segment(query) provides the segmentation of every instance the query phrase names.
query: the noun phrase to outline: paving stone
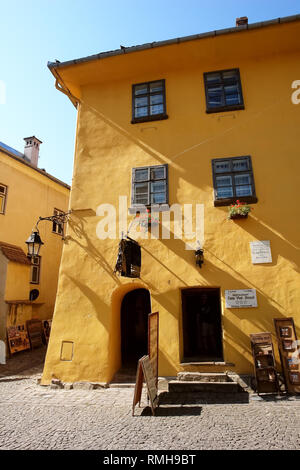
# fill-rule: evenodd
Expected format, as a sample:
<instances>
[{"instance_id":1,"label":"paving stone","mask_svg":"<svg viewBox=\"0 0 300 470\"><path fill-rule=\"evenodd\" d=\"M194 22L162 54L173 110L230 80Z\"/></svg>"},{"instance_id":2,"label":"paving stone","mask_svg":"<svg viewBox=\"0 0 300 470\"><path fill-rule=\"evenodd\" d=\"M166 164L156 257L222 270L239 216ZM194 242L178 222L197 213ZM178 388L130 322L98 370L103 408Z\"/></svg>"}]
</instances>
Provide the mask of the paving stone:
<instances>
[{"instance_id":1,"label":"paving stone","mask_svg":"<svg viewBox=\"0 0 300 470\"><path fill-rule=\"evenodd\" d=\"M2 374L0 381L0 450L45 450L49 449L60 450L78 449L87 450L124 450L128 449L163 450L236 450L240 449L259 450L299 450L300 396L259 396L252 394L248 403L211 403L207 402L201 403L195 399L190 403L178 400L173 403L162 403L153 417L150 409L145 388L142 393L141 407L137 406L132 417L133 388L72 389L44 387L37 384L37 379L41 376L42 362L39 367L35 364L33 368L18 372L11 369Z\"/></svg>"}]
</instances>

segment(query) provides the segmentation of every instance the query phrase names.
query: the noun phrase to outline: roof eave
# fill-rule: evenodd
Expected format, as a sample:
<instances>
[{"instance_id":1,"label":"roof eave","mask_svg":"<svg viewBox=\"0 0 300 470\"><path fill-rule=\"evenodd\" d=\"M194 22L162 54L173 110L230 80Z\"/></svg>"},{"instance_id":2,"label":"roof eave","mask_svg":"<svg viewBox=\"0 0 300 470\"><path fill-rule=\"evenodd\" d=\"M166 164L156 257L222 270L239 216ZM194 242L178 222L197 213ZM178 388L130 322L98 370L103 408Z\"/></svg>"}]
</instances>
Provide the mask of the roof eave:
<instances>
[{"instance_id":1,"label":"roof eave","mask_svg":"<svg viewBox=\"0 0 300 470\"><path fill-rule=\"evenodd\" d=\"M234 27L211 31L189 36L180 37L172 39L127 47L123 47L120 49L100 53L72 60L61 62L49 62L46 64L57 80L58 76L57 69L93 61L115 56L122 55L174 44L179 44L185 42L204 39L204 38L213 37L234 33L241 33L247 31L290 22L300 21L300 14L288 16L250 24L237 27ZM61 84L61 77L58 78Z\"/></svg>"}]
</instances>

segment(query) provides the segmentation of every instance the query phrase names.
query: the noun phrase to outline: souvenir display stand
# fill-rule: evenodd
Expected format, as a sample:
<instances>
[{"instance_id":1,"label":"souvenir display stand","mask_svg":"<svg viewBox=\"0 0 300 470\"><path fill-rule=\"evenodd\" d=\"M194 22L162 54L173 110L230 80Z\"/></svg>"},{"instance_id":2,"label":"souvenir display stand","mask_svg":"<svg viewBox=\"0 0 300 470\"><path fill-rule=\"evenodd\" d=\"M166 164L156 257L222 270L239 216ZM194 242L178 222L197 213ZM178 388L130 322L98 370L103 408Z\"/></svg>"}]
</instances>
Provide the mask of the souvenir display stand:
<instances>
[{"instance_id":1,"label":"souvenir display stand","mask_svg":"<svg viewBox=\"0 0 300 470\"><path fill-rule=\"evenodd\" d=\"M274 356L274 352L271 333L250 334L251 345L254 363L256 382L257 393L279 393L280 389L276 370L276 366Z\"/></svg>"}]
</instances>

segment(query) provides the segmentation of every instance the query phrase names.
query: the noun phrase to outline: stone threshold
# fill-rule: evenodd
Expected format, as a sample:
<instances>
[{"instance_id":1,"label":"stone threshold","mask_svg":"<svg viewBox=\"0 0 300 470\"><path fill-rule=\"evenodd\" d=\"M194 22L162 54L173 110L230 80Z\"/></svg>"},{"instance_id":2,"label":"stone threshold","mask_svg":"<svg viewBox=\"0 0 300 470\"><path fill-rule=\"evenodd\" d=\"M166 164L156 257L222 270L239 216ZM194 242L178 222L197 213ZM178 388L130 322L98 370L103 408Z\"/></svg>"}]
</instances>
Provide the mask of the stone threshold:
<instances>
[{"instance_id":1,"label":"stone threshold","mask_svg":"<svg viewBox=\"0 0 300 470\"><path fill-rule=\"evenodd\" d=\"M207 362L182 362L181 361L180 366L226 366L235 367L235 365L234 363L226 362L214 361L211 361Z\"/></svg>"}]
</instances>

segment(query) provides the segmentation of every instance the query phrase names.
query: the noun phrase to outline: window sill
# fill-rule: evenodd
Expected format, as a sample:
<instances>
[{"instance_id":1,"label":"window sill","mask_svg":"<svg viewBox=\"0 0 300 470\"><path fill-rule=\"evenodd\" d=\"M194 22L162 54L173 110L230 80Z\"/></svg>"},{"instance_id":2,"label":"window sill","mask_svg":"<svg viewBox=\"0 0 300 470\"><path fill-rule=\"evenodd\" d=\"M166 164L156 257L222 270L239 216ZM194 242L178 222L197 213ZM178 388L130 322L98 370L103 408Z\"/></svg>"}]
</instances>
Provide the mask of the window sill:
<instances>
[{"instance_id":1,"label":"window sill","mask_svg":"<svg viewBox=\"0 0 300 470\"><path fill-rule=\"evenodd\" d=\"M145 212L149 209L151 212L151 207L153 212L169 212L170 210L170 208L168 204L164 203L164 204L157 205L153 204L152 206L144 205L140 206L136 205L137 206L134 205L128 208L128 214L131 215L135 214L138 212Z\"/></svg>"},{"instance_id":2,"label":"window sill","mask_svg":"<svg viewBox=\"0 0 300 470\"><path fill-rule=\"evenodd\" d=\"M248 196L246 197L238 197L232 198L220 199L214 200L214 206L217 207L224 206L228 206L236 203L237 199L238 200L241 202L252 204L259 202L256 196Z\"/></svg>"},{"instance_id":3,"label":"window sill","mask_svg":"<svg viewBox=\"0 0 300 470\"><path fill-rule=\"evenodd\" d=\"M159 120L163 120L168 119L168 115L166 114L159 114L161 115L146 116L139 118L134 118L131 120L131 124L135 124L139 123L156 121Z\"/></svg>"},{"instance_id":4,"label":"window sill","mask_svg":"<svg viewBox=\"0 0 300 470\"><path fill-rule=\"evenodd\" d=\"M215 113L232 111L237 110L244 110L245 108L244 104L240 104L242 105L229 106L213 108L207 108L206 111L207 114Z\"/></svg>"}]
</instances>

